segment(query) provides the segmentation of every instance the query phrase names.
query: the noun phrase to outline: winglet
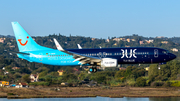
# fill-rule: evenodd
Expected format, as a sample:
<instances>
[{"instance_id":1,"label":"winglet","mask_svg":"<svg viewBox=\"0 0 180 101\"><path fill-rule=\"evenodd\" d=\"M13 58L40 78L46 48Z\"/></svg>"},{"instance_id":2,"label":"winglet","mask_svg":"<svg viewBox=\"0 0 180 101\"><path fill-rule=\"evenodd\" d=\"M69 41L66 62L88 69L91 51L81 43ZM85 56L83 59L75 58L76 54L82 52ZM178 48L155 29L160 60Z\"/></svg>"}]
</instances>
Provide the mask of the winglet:
<instances>
[{"instance_id":1,"label":"winglet","mask_svg":"<svg viewBox=\"0 0 180 101\"><path fill-rule=\"evenodd\" d=\"M64 51L64 50L55 38L53 38L56 46L59 51Z\"/></svg>"},{"instance_id":2,"label":"winglet","mask_svg":"<svg viewBox=\"0 0 180 101\"><path fill-rule=\"evenodd\" d=\"M83 48L79 45L81 44L77 44L78 48L81 49Z\"/></svg>"}]
</instances>

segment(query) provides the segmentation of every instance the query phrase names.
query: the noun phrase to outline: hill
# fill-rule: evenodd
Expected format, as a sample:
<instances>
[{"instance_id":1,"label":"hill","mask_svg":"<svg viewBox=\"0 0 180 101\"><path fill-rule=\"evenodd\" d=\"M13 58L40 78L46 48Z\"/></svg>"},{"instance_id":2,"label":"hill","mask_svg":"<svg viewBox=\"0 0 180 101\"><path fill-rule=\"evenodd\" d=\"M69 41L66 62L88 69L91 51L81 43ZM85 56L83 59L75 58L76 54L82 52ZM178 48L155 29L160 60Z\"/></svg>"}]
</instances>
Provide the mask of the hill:
<instances>
[{"instance_id":1,"label":"hill","mask_svg":"<svg viewBox=\"0 0 180 101\"><path fill-rule=\"evenodd\" d=\"M63 48L67 49L77 48L77 44L79 44L84 48L98 48L101 46L102 48L119 47L157 47L166 49L173 53L177 55L178 59L180 55L178 50L180 49L180 37L166 38L168 37L158 37L154 38L150 37L151 38L136 35L119 37L113 37L106 39L100 39L88 37L78 36L65 36L60 34L58 35L53 34L53 35L46 36L40 37L42 36L33 37L33 38L37 43L46 47L52 48L56 49L53 39L54 38L56 38L62 46ZM7 36L0 36L0 55L4 56L7 58L17 58L16 55L9 55L9 53L7 51L5 54L4 50L13 51L18 51L17 45L14 37L9 35Z\"/></svg>"},{"instance_id":2,"label":"hill","mask_svg":"<svg viewBox=\"0 0 180 101\"><path fill-rule=\"evenodd\" d=\"M65 36L60 34L58 35L53 34L53 35L46 36L42 37L38 36L33 38L37 43L43 46L56 49L56 47L53 41L55 37L64 48L77 48L77 44L80 44L84 48L99 48L100 45L102 48L113 47L157 47L166 49L173 53L177 55L177 60L171 61L164 65L162 65L160 70L158 70L158 64L143 64L139 65L137 64L133 65L127 64L122 66L127 70L122 70L118 68L106 68L105 71L100 70L94 74L88 74L88 72L78 66L71 67L65 66L56 66L46 65L38 63L31 63L25 60L20 59L14 54L10 51L18 51L17 45L14 36L1 36L0 39L0 81L8 81L11 83L28 82L30 85L39 86L37 85L46 86L57 84L59 84L62 82L68 82L69 86L76 85L80 84L82 80L86 79L98 81L96 82L101 85L101 84L111 86L152 86L162 85L167 86L180 86L178 81L172 81L175 80L179 80L180 71L179 66L180 68L180 51L179 53L180 46L178 37L171 38L159 37L153 38L149 38L141 36L136 35L119 37L113 37L106 39L100 39L88 37L78 36ZM30 74L34 74L39 75L40 82L31 83L29 78ZM61 70L65 71L63 76L59 76L57 70ZM149 67L149 71L146 71L145 67Z\"/></svg>"}]
</instances>

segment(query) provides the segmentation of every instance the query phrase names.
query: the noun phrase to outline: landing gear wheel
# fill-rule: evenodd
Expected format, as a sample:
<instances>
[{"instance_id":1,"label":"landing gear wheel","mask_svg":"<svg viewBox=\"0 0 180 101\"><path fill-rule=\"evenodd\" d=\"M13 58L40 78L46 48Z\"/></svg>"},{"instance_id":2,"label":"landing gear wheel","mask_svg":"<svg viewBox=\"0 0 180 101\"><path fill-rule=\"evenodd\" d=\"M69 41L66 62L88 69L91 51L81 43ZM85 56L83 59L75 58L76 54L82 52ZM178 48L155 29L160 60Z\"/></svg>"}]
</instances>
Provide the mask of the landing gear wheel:
<instances>
[{"instance_id":1,"label":"landing gear wheel","mask_svg":"<svg viewBox=\"0 0 180 101\"><path fill-rule=\"evenodd\" d=\"M161 68L161 66L160 68L161 64L160 62L158 67L159 71Z\"/></svg>"},{"instance_id":2,"label":"landing gear wheel","mask_svg":"<svg viewBox=\"0 0 180 101\"><path fill-rule=\"evenodd\" d=\"M93 70L94 73L97 72L97 67L93 67L93 69L94 71Z\"/></svg>"},{"instance_id":3,"label":"landing gear wheel","mask_svg":"<svg viewBox=\"0 0 180 101\"><path fill-rule=\"evenodd\" d=\"M89 72L93 73L97 72L97 67L91 67L90 69L89 67Z\"/></svg>"},{"instance_id":4,"label":"landing gear wheel","mask_svg":"<svg viewBox=\"0 0 180 101\"><path fill-rule=\"evenodd\" d=\"M161 68L159 65L158 69L160 70Z\"/></svg>"}]
</instances>

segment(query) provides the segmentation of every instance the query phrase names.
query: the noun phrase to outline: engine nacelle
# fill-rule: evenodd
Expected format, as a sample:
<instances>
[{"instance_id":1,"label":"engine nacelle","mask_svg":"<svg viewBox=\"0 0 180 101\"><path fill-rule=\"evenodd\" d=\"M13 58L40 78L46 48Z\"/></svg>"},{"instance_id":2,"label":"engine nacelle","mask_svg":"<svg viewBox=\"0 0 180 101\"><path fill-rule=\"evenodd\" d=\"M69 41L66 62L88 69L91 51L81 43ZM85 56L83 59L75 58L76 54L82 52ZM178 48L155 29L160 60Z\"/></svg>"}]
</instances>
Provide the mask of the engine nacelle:
<instances>
[{"instance_id":1,"label":"engine nacelle","mask_svg":"<svg viewBox=\"0 0 180 101\"><path fill-rule=\"evenodd\" d=\"M117 64L117 59L105 58L103 58L101 62L101 67L117 67L118 63Z\"/></svg>"}]
</instances>

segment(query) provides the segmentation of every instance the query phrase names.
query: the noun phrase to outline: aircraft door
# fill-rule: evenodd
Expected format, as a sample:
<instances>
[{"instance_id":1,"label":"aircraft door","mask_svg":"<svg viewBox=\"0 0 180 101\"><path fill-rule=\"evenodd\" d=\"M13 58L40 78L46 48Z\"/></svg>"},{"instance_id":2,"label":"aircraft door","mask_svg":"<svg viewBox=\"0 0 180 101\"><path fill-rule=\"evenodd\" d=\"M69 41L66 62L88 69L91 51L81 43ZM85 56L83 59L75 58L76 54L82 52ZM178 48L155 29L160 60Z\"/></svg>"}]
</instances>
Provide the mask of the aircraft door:
<instances>
[{"instance_id":1,"label":"aircraft door","mask_svg":"<svg viewBox=\"0 0 180 101\"><path fill-rule=\"evenodd\" d=\"M158 49L154 49L154 57L157 58L158 56Z\"/></svg>"},{"instance_id":2,"label":"aircraft door","mask_svg":"<svg viewBox=\"0 0 180 101\"><path fill-rule=\"evenodd\" d=\"M39 61L42 61L43 59L43 54L41 53L39 53Z\"/></svg>"}]
</instances>

